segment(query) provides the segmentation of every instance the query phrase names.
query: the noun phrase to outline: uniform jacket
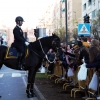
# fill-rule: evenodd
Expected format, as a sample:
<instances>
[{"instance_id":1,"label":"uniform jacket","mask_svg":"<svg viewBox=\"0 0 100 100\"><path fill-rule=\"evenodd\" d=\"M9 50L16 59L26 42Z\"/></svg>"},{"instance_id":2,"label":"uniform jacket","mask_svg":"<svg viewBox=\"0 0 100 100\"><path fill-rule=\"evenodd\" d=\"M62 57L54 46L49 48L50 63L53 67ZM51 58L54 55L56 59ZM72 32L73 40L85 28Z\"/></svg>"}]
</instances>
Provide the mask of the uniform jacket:
<instances>
[{"instance_id":1,"label":"uniform jacket","mask_svg":"<svg viewBox=\"0 0 100 100\"><path fill-rule=\"evenodd\" d=\"M24 51L25 43L26 39L24 38L22 29L19 27L17 26L13 29L14 41L12 44L13 47L17 48L18 51L23 52Z\"/></svg>"}]
</instances>

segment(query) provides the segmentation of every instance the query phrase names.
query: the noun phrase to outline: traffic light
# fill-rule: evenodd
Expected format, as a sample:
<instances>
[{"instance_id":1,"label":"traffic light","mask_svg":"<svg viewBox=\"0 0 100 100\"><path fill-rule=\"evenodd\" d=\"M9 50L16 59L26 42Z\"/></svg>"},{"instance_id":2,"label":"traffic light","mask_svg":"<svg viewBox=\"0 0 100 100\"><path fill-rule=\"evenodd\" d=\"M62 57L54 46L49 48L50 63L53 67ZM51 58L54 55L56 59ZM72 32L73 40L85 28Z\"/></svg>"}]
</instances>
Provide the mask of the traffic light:
<instances>
[{"instance_id":1,"label":"traffic light","mask_svg":"<svg viewBox=\"0 0 100 100\"><path fill-rule=\"evenodd\" d=\"M34 34L36 38L36 41L38 39L39 35L39 29L34 29Z\"/></svg>"},{"instance_id":2,"label":"traffic light","mask_svg":"<svg viewBox=\"0 0 100 100\"><path fill-rule=\"evenodd\" d=\"M90 17L86 14L84 17L84 23L90 23L89 20Z\"/></svg>"}]
</instances>

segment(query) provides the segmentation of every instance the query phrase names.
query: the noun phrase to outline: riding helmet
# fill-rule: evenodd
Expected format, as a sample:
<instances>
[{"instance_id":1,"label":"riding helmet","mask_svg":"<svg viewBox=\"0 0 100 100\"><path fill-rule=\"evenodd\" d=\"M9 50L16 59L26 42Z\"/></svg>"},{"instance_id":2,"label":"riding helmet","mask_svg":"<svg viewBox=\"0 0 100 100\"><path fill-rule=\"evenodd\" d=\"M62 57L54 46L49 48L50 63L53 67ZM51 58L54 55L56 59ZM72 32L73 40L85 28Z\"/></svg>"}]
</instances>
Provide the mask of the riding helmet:
<instances>
[{"instance_id":1,"label":"riding helmet","mask_svg":"<svg viewBox=\"0 0 100 100\"><path fill-rule=\"evenodd\" d=\"M15 22L19 21L23 21L24 23L24 19L20 16L18 16L17 18L16 16Z\"/></svg>"}]
</instances>

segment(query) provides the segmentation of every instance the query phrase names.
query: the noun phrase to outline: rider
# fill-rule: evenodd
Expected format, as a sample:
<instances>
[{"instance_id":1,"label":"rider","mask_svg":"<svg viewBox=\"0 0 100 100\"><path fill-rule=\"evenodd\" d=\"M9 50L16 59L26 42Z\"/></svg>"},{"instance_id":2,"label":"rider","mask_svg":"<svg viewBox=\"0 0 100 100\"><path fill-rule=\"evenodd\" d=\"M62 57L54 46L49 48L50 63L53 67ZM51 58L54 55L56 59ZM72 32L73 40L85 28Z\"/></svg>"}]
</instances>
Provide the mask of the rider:
<instances>
[{"instance_id":1,"label":"rider","mask_svg":"<svg viewBox=\"0 0 100 100\"><path fill-rule=\"evenodd\" d=\"M18 16L18 18L17 16L15 20L16 24L16 25L14 29L13 28L14 42L12 43L12 47L13 46L18 50L19 54L18 61L18 65L19 69L23 69L23 67L21 63L23 58L25 55L25 45L28 46L29 45L29 41L28 43L27 41L24 37L23 34L23 30L21 29L22 23L23 25L24 19L20 16Z\"/></svg>"}]
</instances>

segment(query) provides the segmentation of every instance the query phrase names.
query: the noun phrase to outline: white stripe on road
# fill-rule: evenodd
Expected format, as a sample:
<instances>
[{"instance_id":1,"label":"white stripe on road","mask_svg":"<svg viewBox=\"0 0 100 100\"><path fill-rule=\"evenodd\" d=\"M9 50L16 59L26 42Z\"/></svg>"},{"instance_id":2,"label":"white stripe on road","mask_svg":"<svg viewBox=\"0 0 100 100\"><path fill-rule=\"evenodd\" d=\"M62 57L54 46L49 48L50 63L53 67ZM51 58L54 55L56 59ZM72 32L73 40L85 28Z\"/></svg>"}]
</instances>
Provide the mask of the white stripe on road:
<instances>
[{"instance_id":1,"label":"white stripe on road","mask_svg":"<svg viewBox=\"0 0 100 100\"><path fill-rule=\"evenodd\" d=\"M21 77L21 73L12 73L12 77Z\"/></svg>"},{"instance_id":2,"label":"white stripe on road","mask_svg":"<svg viewBox=\"0 0 100 100\"><path fill-rule=\"evenodd\" d=\"M19 73L23 73L27 74L26 71L16 71L13 73ZM6 71L2 72L4 71L0 72L0 74L3 73L7 74L5 73L9 74L7 73L12 73L14 72L13 71L5 72Z\"/></svg>"},{"instance_id":3,"label":"white stripe on road","mask_svg":"<svg viewBox=\"0 0 100 100\"><path fill-rule=\"evenodd\" d=\"M22 77L23 81L25 85L26 88L27 85L27 81L26 83L25 77ZM34 98L29 98L29 100L38 100L37 97L32 97Z\"/></svg>"},{"instance_id":4,"label":"white stripe on road","mask_svg":"<svg viewBox=\"0 0 100 100\"><path fill-rule=\"evenodd\" d=\"M22 77L23 81L25 85L26 88L27 84L25 78L26 77Z\"/></svg>"},{"instance_id":5,"label":"white stripe on road","mask_svg":"<svg viewBox=\"0 0 100 100\"><path fill-rule=\"evenodd\" d=\"M2 78L4 74L0 74L0 78Z\"/></svg>"}]
</instances>

